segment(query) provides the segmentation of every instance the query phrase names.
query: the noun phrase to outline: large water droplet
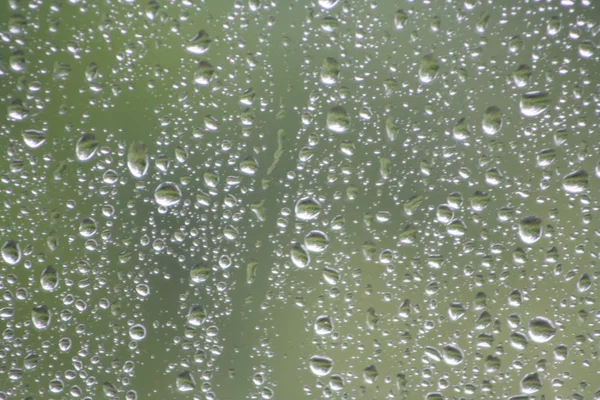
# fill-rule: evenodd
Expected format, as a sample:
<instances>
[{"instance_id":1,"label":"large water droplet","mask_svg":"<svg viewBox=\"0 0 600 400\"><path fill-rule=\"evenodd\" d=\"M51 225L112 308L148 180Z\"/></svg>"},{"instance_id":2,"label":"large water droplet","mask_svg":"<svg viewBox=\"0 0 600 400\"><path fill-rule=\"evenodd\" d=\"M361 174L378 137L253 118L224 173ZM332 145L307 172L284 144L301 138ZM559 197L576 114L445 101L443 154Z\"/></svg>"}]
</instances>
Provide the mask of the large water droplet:
<instances>
[{"instance_id":1,"label":"large water droplet","mask_svg":"<svg viewBox=\"0 0 600 400\"><path fill-rule=\"evenodd\" d=\"M320 377L328 375L331 371L333 367L333 361L331 358L324 356L312 356L309 361L309 366L312 373L317 376Z\"/></svg>"},{"instance_id":2,"label":"large water droplet","mask_svg":"<svg viewBox=\"0 0 600 400\"><path fill-rule=\"evenodd\" d=\"M38 148L44 144L46 140L46 132L32 129L27 129L29 130L24 130L22 135L24 141L27 146L33 149Z\"/></svg>"},{"instance_id":3,"label":"large water droplet","mask_svg":"<svg viewBox=\"0 0 600 400\"><path fill-rule=\"evenodd\" d=\"M584 170L578 170L564 176L562 182L562 187L566 192L575 194L584 192L588 187L589 181L589 177L588 173Z\"/></svg>"},{"instance_id":4,"label":"large water droplet","mask_svg":"<svg viewBox=\"0 0 600 400\"><path fill-rule=\"evenodd\" d=\"M180 202L182 193L178 185L172 182L164 182L157 187L154 193L154 197L157 204L161 206L168 207L176 205Z\"/></svg>"},{"instance_id":5,"label":"large water droplet","mask_svg":"<svg viewBox=\"0 0 600 400\"><path fill-rule=\"evenodd\" d=\"M530 92L522 95L520 102L520 110L522 114L527 117L535 117L545 112L549 108L550 104L550 98L548 93L543 91L539 91L535 92Z\"/></svg>"},{"instance_id":6,"label":"large water droplet","mask_svg":"<svg viewBox=\"0 0 600 400\"><path fill-rule=\"evenodd\" d=\"M32 310L32 322L35 328L41 330L46 329L50 325L51 319L51 313L48 307L44 305L35 306Z\"/></svg>"},{"instance_id":7,"label":"large water droplet","mask_svg":"<svg viewBox=\"0 0 600 400\"><path fill-rule=\"evenodd\" d=\"M337 133L343 133L347 132L350 126L350 120L348 115L346 111L343 107L339 106L334 106L328 113L326 119L327 128L332 132Z\"/></svg>"},{"instance_id":8,"label":"large water droplet","mask_svg":"<svg viewBox=\"0 0 600 400\"><path fill-rule=\"evenodd\" d=\"M428 54L423 57L421 61L418 74L419 74L419 78L422 83L427 84L433 81L436 77L440 68L440 63L438 59L432 54Z\"/></svg>"},{"instance_id":9,"label":"large water droplet","mask_svg":"<svg viewBox=\"0 0 600 400\"><path fill-rule=\"evenodd\" d=\"M129 170L134 177L139 179L145 176L148 173L149 165L148 146L142 142L138 141L135 141L130 145L127 157L127 165Z\"/></svg>"},{"instance_id":10,"label":"large water droplet","mask_svg":"<svg viewBox=\"0 0 600 400\"><path fill-rule=\"evenodd\" d=\"M0 252L2 256L3 261L8 264L13 265L17 264L21 259L21 250L19 245L16 241L12 240L8 240L2 247Z\"/></svg>"},{"instance_id":11,"label":"large water droplet","mask_svg":"<svg viewBox=\"0 0 600 400\"><path fill-rule=\"evenodd\" d=\"M88 134L83 134L76 144L76 154L77 158L81 161L87 161L91 159L95 154L98 150L99 144L94 134L86 133Z\"/></svg>"},{"instance_id":12,"label":"large water droplet","mask_svg":"<svg viewBox=\"0 0 600 400\"><path fill-rule=\"evenodd\" d=\"M536 242L541 238L542 234L542 220L539 218L534 216L530 216L521 220L518 226L519 235L522 241L527 244L532 244Z\"/></svg>"},{"instance_id":13,"label":"large water droplet","mask_svg":"<svg viewBox=\"0 0 600 400\"><path fill-rule=\"evenodd\" d=\"M185 47L187 51L195 55L200 55L205 53L208 51L211 41L209 34L203 29L198 32L195 36L186 43Z\"/></svg>"},{"instance_id":14,"label":"large water droplet","mask_svg":"<svg viewBox=\"0 0 600 400\"><path fill-rule=\"evenodd\" d=\"M312 220L318 217L321 211L321 206L319 202L315 199L311 197L306 197L299 199L295 206L295 215L298 220L307 221Z\"/></svg>"},{"instance_id":15,"label":"large water droplet","mask_svg":"<svg viewBox=\"0 0 600 400\"><path fill-rule=\"evenodd\" d=\"M536 317L529 321L528 328L528 332L529 336L534 342L539 343L544 343L549 341L555 336L556 332L556 328L552 322L548 319L543 317Z\"/></svg>"}]
</instances>

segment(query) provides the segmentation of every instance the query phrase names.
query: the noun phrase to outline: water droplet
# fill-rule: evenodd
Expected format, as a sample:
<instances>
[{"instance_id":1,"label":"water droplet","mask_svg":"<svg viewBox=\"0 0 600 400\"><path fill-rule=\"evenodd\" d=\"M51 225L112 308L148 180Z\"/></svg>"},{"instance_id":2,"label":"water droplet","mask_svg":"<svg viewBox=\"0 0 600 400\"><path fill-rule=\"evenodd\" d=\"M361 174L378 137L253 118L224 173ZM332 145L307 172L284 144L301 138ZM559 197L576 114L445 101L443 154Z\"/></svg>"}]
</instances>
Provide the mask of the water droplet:
<instances>
[{"instance_id":1,"label":"water droplet","mask_svg":"<svg viewBox=\"0 0 600 400\"><path fill-rule=\"evenodd\" d=\"M154 193L154 197L157 204L161 206L168 207L174 206L180 202L182 194L180 189L178 185L172 182L166 182L159 185L156 189Z\"/></svg>"},{"instance_id":2,"label":"water droplet","mask_svg":"<svg viewBox=\"0 0 600 400\"><path fill-rule=\"evenodd\" d=\"M518 226L518 230L519 236L524 243L528 244L532 244L536 242L541 238L542 234L542 220L539 218L534 216L530 216L521 220Z\"/></svg>"},{"instance_id":3,"label":"water droplet","mask_svg":"<svg viewBox=\"0 0 600 400\"><path fill-rule=\"evenodd\" d=\"M187 321L190 325L195 326L199 326L203 324L207 316L205 309L199 305L195 305L190 307L187 316Z\"/></svg>"},{"instance_id":4,"label":"water droplet","mask_svg":"<svg viewBox=\"0 0 600 400\"><path fill-rule=\"evenodd\" d=\"M326 315L322 315L324 316L319 316L316 320L314 325L315 333L319 335L326 335L330 334L333 330L333 323L330 317Z\"/></svg>"},{"instance_id":5,"label":"water droplet","mask_svg":"<svg viewBox=\"0 0 600 400\"><path fill-rule=\"evenodd\" d=\"M42 273L40 279L40 283L43 290L48 291L54 291L57 287L59 282L59 278L58 273L53 266L47 266Z\"/></svg>"},{"instance_id":6,"label":"water droplet","mask_svg":"<svg viewBox=\"0 0 600 400\"><path fill-rule=\"evenodd\" d=\"M18 263L21 259L21 250L19 245L16 241L12 240L8 240L2 247L1 252L2 258L4 262L10 265L14 265Z\"/></svg>"},{"instance_id":7,"label":"water droplet","mask_svg":"<svg viewBox=\"0 0 600 400\"><path fill-rule=\"evenodd\" d=\"M200 61L194 74L194 84L201 86L208 86L210 83L213 77L215 69L211 63L207 61Z\"/></svg>"},{"instance_id":8,"label":"water droplet","mask_svg":"<svg viewBox=\"0 0 600 400\"><path fill-rule=\"evenodd\" d=\"M148 146L140 141L135 141L130 145L127 157L127 165L130 172L134 177L139 179L145 176L148 173L149 165Z\"/></svg>"},{"instance_id":9,"label":"water droplet","mask_svg":"<svg viewBox=\"0 0 600 400\"><path fill-rule=\"evenodd\" d=\"M588 173L584 170L578 170L573 172L572 172L563 177L562 184L563 189L567 192L574 194L581 193L587 190L589 182L589 177Z\"/></svg>"},{"instance_id":10,"label":"water droplet","mask_svg":"<svg viewBox=\"0 0 600 400\"><path fill-rule=\"evenodd\" d=\"M307 221L312 220L318 217L321 211L321 206L319 202L315 199L311 197L306 197L299 199L295 206L295 215L298 220Z\"/></svg>"},{"instance_id":11,"label":"water droplet","mask_svg":"<svg viewBox=\"0 0 600 400\"><path fill-rule=\"evenodd\" d=\"M322 83L328 85L332 85L336 84L339 78L340 73L340 69L338 61L332 57L328 57L323 60L322 68L321 69L320 76Z\"/></svg>"},{"instance_id":12,"label":"water droplet","mask_svg":"<svg viewBox=\"0 0 600 400\"><path fill-rule=\"evenodd\" d=\"M79 231L80 235L87 238L92 236L96 233L97 229L97 226L96 221L92 218L87 217L83 219L81 223L80 222Z\"/></svg>"},{"instance_id":13,"label":"water droplet","mask_svg":"<svg viewBox=\"0 0 600 400\"><path fill-rule=\"evenodd\" d=\"M190 271L190 279L195 283L202 283L207 281L210 277L212 270L204 263L202 262L195 265Z\"/></svg>"},{"instance_id":14,"label":"water droplet","mask_svg":"<svg viewBox=\"0 0 600 400\"><path fill-rule=\"evenodd\" d=\"M290 253L290 256L293 263L297 268L305 268L310 262L310 257L308 252L304 246L298 243L297 243L292 246Z\"/></svg>"},{"instance_id":15,"label":"water droplet","mask_svg":"<svg viewBox=\"0 0 600 400\"><path fill-rule=\"evenodd\" d=\"M200 55L205 53L208 51L211 41L208 33L203 29L198 32L196 36L195 36L186 43L185 47L188 52L195 55Z\"/></svg>"},{"instance_id":16,"label":"water droplet","mask_svg":"<svg viewBox=\"0 0 600 400\"><path fill-rule=\"evenodd\" d=\"M331 9L337 5L339 0L318 0L318 3L320 7L327 10Z\"/></svg>"},{"instance_id":17,"label":"water droplet","mask_svg":"<svg viewBox=\"0 0 600 400\"><path fill-rule=\"evenodd\" d=\"M464 356L462 350L458 347L454 345L448 345L443 348L443 359L446 364L453 366L459 365L463 362Z\"/></svg>"},{"instance_id":18,"label":"water droplet","mask_svg":"<svg viewBox=\"0 0 600 400\"><path fill-rule=\"evenodd\" d=\"M334 106L328 113L326 119L327 128L332 132L337 133L343 133L347 132L350 126L350 120L348 115L346 111L343 107L339 106Z\"/></svg>"},{"instance_id":19,"label":"water droplet","mask_svg":"<svg viewBox=\"0 0 600 400\"><path fill-rule=\"evenodd\" d=\"M502 112L498 107L494 106L490 106L485 110L484 115L482 121L482 128L485 134L490 135L494 135L501 129L502 125Z\"/></svg>"},{"instance_id":20,"label":"water droplet","mask_svg":"<svg viewBox=\"0 0 600 400\"><path fill-rule=\"evenodd\" d=\"M333 369L333 361L331 358L324 356L312 356L309 361L309 366L312 373L317 376L320 377L328 375Z\"/></svg>"},{"instance_id":21,"label":"water droplet","mask_svg":"<svg viewBox=\"0 0 600 400\"><path fill-rule=\"evenodd\" d=\"M532 373L527 375L521 380L520 384L522 392L526 394L532 394L538 392L542 388L542 384L538 373Z\"/></svg>"},{"instance_id":22,"label":"water droplet","mask_svg":"<svg viewBox=\"0 0 600 400\"><path fill-rule=\"evenodd\" d=\"M304 243L305 246L308 251L316 253L320 253L324 252L327 248L329 244L329 240L326 234L321 231L315 230L310 232L305 236Z\"/></svg>"},{"instance_id":23,"label":"water droplet","mask_svg":"<svg viewBox=\"0 0 600 400\"><path fill-rule=\"evenodd\" d=\"M404 28L408 19L408 16L404 10L400 9L400 10L396 11L394 18L394 25L396 29L396 30L400 30Z\"/></svg>"},{"instance_id":24,"label":"water droplet","mask_svg":"<svg viewBox=\"0 0 600 400\"><path fill-rule=\"evenodd\" d=\"M32 310L32 317L31 315L33 325L36 329L43 330L49 327L51 320L51 313L48 307L44 305L35 306Z\"/></svg>"},{"instance_id":25,"label":"water droplet","mask_svg":"<svg viewBox=\"0 0 600 400\"><path fill-rule=\"evenodd\" d=\"M178 391L183 392L187 392L191 391L195 389L195 381L193 377L189 371L183 371L177 376L176 381L176 386Z\"/></svg>"},{"instance_id":26,"label":"water droplet","mask_svg":"<svg viewBox=\"0 0 600 400\"><path fill-rule=\"evenodd\" d=\"M94 134L86 133L88 134L83 134L76 144L76 154L77 158L81 161L87 161L91 159L95 154L98 150L99 144Z\"/></svg>"},{"instance_id":27,"label":"water droplet","mask_svg":"<svg viewBox=\"0 0 600 400\"><path fill-rule=\"evenodd\" d=\"M136 325L131 326L129 330L129 334L132 340L138 341L143 340L146 336L146 329L143 325L139 324L134 324Z\"/></svg>"},{"instance_id":28,"label":"water droplet","mask_svg":"<svg viewBox=\"0 0 600 400\"><path fill-rule=\"evenodd\" d=\"M554 337L556 333L556 329L553 323L549 319L542 317L536 317L529 321L528 328L528 332L529 336L534 342L539 343L544 343L550 341Z\"/></svg>"},{"instance_id":29,"label":"water droplet","mask_svg":"<svg viewBox=\"0 0 600 400\"><path fill-rule=\"evenodd\" d=\"M38 148L43 145L46 141L46 133L43 131L31 129L27 129L29 130L24 130L22 135L24 141L27 146L33 149Z\"/></svg>"},{"instance_id":30,"label":"water droplet","mask_svg":"<svg viewBox=\"0 0 600 400\"><path fill-rule=\"evenodd\" d=\"M527 117L534 117L538 116L543 113L549 108L550 104L550 98L548 93L543 91L538 91L536 92L530 92L522 95L520 102L520 110L522 114Z\"/></svg>"},{"instance_id":31,"label":"water droplet","mask_svg":"<svg viewBox=\"0 0 600 400\"><path fill-rule=\"evenodd\" d=\"M432 54L428 54L423 57L421 61L418 74L420 80L423 84L427 84L433 81L436 77L439 71L440 67L440 63L438 59Z\"/></svg>"}]
</instances>

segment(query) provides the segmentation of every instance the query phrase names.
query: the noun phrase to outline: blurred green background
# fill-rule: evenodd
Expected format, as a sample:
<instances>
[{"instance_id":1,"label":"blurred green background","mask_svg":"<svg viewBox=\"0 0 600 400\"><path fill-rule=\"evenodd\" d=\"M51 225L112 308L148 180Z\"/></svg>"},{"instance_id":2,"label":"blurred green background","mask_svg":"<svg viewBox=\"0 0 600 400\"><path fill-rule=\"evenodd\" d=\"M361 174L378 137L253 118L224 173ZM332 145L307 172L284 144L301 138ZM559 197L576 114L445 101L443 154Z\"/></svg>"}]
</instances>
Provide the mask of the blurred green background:
<instances>
[{"instance_id":1,"label":"blurred green background","mask_svg":"<svg viewBox=\"0 0 600 400\"><path fill-rule=\"evenodd\" d=\"M0 318L0 399L120 398L245 399L341 398L346 399L503 399L507 398L599 399L598 222L600 81L598 67L599 6L592 1L286 1L25 1L9 0L1 4L0 97L5 110L0 125L2 164L0 230L2 242L17 241L22 256L10 263L10 246L2 248ZM291 257L306 257L306 234L316 230L326 234L329 245L303 268ZM148 147L148 173L136 178L126 162L136 140ZM155 189L165 181L177 184L182 194L174 206L159 207ZM557 332L546 343L537 343L529 325L536 316L550 320ZM297 201L307 196L321 204L316 219L298 219ZM539 115L528 117L523 93L548 93ZM525 217L538 217L541 234L530 243L518 233ZM345 111L350 125L344 134L327 128L336 106ZM77 142L90 133L98 146L88 161L76 155ZM312 356L329 357L334 362L326 376L315 376L309 365ZM52 318L44 330L32 325L33 307L47 306ZM200 305L207 314L200 327L189 323L189 307ZM50 264L57 272L58 284L44 287L41 276ZM333 331L319 336L315 320L328 315ZM190 275L197 265L205 267L206 282L195 282ZM485 117L500 131L484 133ZM488 111L493 106L499 110L501 123ZM564 176L580 170L575 184Z\"/></svg>"}]
</instances>

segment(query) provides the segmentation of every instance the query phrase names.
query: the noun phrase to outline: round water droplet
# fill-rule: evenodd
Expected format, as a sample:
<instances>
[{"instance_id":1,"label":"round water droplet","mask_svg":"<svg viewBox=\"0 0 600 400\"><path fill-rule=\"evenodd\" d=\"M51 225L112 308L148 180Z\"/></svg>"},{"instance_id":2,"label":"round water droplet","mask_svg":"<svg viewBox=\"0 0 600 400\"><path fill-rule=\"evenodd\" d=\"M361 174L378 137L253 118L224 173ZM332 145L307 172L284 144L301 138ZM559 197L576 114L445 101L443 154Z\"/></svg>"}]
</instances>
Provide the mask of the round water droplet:
<instances>
[{"instance_id":1,"label":"round water droplet","mask_svg":"<svg viewBox=\"0 0 600 400\"><path fill-rule=\"evenodd\" d=\"M87 217L83 219L79 227L79 231L80 235L87 238L92 236L96 233L97 229L97 225L95 220L92 218Z\"/></svg>"},{"instance_id":2,"label":"round water droplet","mask_svg":"<svg viewBox=\"0 0 600 400\"><path fill-rule=\"evenodd\" d=\"M136 324L132 326L131 326L129 330L129 334L132 340L138 341L143 340L146 336L146 330L144 326L140 324Z\"/></svg>"},{"instance_id":3,"label":"round water droplet","mask_svg":"<svg viewBox=\"0 0 600 400\"><path fill-rule=\"evenodd\" d=\"M191 325L195 326L199 326L203 324L207 316L205 309L199 305L195 305L190 307L187 316L187 322Z\"/></svg>"},{"instance_id":4,"label":"round water droplet","mask_svg":"<svg viewBox=\"0 0 600 400\"><path fill-rule=\"evenodd\" d=\"M314 325L315 333L319 335L326 335L330 334L333 330L333 323L330 317L326 315L322 315L324 316L319 316L316 320Z\"/></svg>"},{"instance_id":5,"label":"round water droplet","mask_svg":"<svg viewBox=\"0 0 600 400\"><path fill-rule=\"evenodd\" d=\"M57 287L59 282L59 278L58 273L53 266L47 266L42 273L40 280L40 284L43 290L48 291L54 291Z\"/></svg>"},{"instance_id":6,"label":"round water droplet","mask_svg":"<svg viewBox=\"0 0 600 400\"><path fill-rule=\"evenodd\" d=\"M24 141L27 146L33 149L38 148L43 145L46 141L46 133L43 131L30 129L28 130L24 130L22 135Z\"/></svg>"},{"instance_id":7,"label":"round water droplet","mask_svg":"<svg viewBox=\"0 0 600 400\"><path fill-rule=\"evenodd\" d=\"M515 85L519 88L526 87L529 83L531 79L532 73L532 67L526 64L521 64L517 69L512 75L513 81Z\"/></svg>"},{"instance_id":8,"label":"round water droplet","mask_svg":"<svg viewBox=\"0 0 600 400\"><path fill-rule=\"evenodd\" d=\"M461 364L464 360L464 356L462 350L458 347L454 345L448 345L443 348L443 359L445 363L449 365L454 366Z\"/></svg>"},{"instance_id":9,"label":"round water droplet","mask_svg":"<svg viewBox=\"0 0 600 400\"><path fill-rule=\"evenodd\" d=\"M182 193L178 185L172 182L166 182L159 185L156 189L154 193L154 197L157 204L161 206L168 207L174 206L180 202Z\"/></svg>"},{"instance_id":10,"label":"round water droplet","mask_svg":"<svg viewBox=\"0 0 600 400\"><path fill-rule=\"evenodd\" d=\"M482 128L485 134L490 135L494 135L501 129L502 125L502 112L498 107L494 106L490 106L485 110L484 115L482 121Z\"/></svg>"},{"instance_id":11,"label":"round water droplet","mask_svg":"<svg viewBox=\"0 0 600 400\"><path fill-rule=\"evenodd\" d=\"M581 193L587 190L589 182L589 177L588 173L584 170L578 170L564 176L562 182L562 187L566 192L574 194Z\"/></svg>"},{"instance_id":12,"label":"round water droplet","mask_svg":"<svg viewBox=\"0 0 600 400\"><path fill-rule=\"evenodd\" d=\"M312 356L309 361L309 366L312 373L317 376L320 377L328 375L333 369L333 361L331 358L324 356Z\"/></svg>"},{"instance_id":13,"label":"round water droplet","mask_svg":"<svg viewBox=\"0 0 600 400\"><path fill-rule=\"evenodd\" d=\"M257 162L253 157L249 157L240 163L239 169L240 167L240 172L246 175L252 176L256 174L258 171L259 167Z\"/></svg>"},{"instance_id":14,"label":"round water droplet","mask_svg":"<svg viewBox=\"0 0 600 400\"><path fill-rule=\"evenodd\" d=\"M203 29L199 31L197 35L188 41L185 46L186 50L190 53L196 55L200 55L205 53L208 51L211 41L209 34Z\"/></svg>"},{"instance_id":15,"label":"round water droplet","mask_svg":"<svg viewBox=\"0 0 600 400\"><path fill-rule=\"evenodd\" d=\"M320 75L321 82L327 85L332 85L336 84L339 78L340 73L340 69L338 61L332 57L328 57L323 60L323 62L321 70Z\"/></svg>"},{"instance_id":16,"label":"round water droplet","mask_svg":"<svg viewBox=\"0 0 600 400\"><path fill-rule=\"evenodd\" d=\"M327 10L331 9L336 6L339 0L318 0L318 3L320 7Z\"/></svg>"},{"instance_id":17,"label":"round water droplet","mask_svg":"<svg viewBox=\"0 0 600 400\"><path fill-rule=\"evenodd\" d=\"M76 144L76 154L77 158L81 161L87 161L91 159L95 154L98 150L99 144L94 134L86 133L88 134L83 134Z\"/></svg>"},{"instance_id":18,"label":"round water droplet","mask_svg":"<svg viewBox=\"0 0 600 400\"><path fill-rule=\"evenodd\" d=\"M522 95L520 102L520 108L521 114L527 117L535 117L545 112L549 108L550 104L550 98L548 93L543 91L539 91L535 92L530 92Z\"/></svg>"},{"instance_id":19,"label":"round water droplet","mask_svg":"<svg viewBox=\"0 0 600 400\"><path fill-rule=\"evenodd\" d=\"M190 279L195 283L201 283L206 282L209 278L212 272L210 268L202 262L199 263L190 270Z\"/></svg>"},{"instance_id":20,"label":"round water droplet","mask_svg":"<svg viewBox=\"0 0 600 400\"><path fill-rule=\"evenodd\" d=\"M467 228L463 221L459 219L454 220L448 224L446 228L448 235L456 237L461 237L465 235L467 231Z\"/></svg>"},{"instance_id":21,"label":"round water droplet","mask_svg":"<svg viewBox=\"0 0 600 400\"><path fill-rule=\"evenodd\" d=\"M432 54L428 54L423 57L421 61L418 74L420 80L423 84L427 84L433 81L436 77L439 71L440 67L440 63L438 59Z\"/></svg>"},{"instance_id":22,"label":"round water droplet","mask_svg":"<svg viewBox=\"0 0 600 400\"><path fill-rule=\"evenodd\" d=\"M553 323L549 319L542 317L536 317L529 321L528 328L528 335L534 342L539 343L544 343L550 341L554 337L556 333L556 329Z\"/></svg>"},{"instance_id":23,"label":"round water droplet","mask_svg":"<svg viewBox=\"0 0 600 400\"><path fill-rule=\"evenodd\" d=\"M51 313L48 307L44 305L36 306L32 309L32 317L31 315L32 322L35 328L41 330L46 329L49 327L51 320Z\"/></svg>"},{"instance_id":24,"label":"round water droplet","mask_svg":"<svg viewBox=\"0 0 600 400\"><path fill-rule=\"evenodd\" d=\"M295 206L295 215L298 220L306 221L313 220L318 217L321 211L321 206L319 202L315 199L311 197L306 197L299 199Z\"/></svg>"},{"instance_id":25,"label":"round water droplet","mask_svg":"<svg viewBox=\"0 0 600 400\"><path fill-rule=\"evenodd\" d=\"M130 146L127 156L127 165L129 170L133 177L140 179L144 177L148 173L149 165L148 146L142 142L138 141L134 141Z\"/></svg>"},{"instance_id":26,"label":"round water droplet","mask_svg":"<svg viewBox=\"0 0 600 400\"><path fill-rule=\"evenodd\" d=\"M304 246L297 243L292 246L290 253L290 256L293 264L298 268L305 268L310 262L310 257L308 252Z\"/></svg>"},{"instance_id":27,"label":"round water droplet","mask_svg":"<svg viewBox=\"0 0 600 400\"><path fill-rule=\"evenodd\" d=\"M308 251L316 253L320 253L324 252L327 248L329 244L329 240L326 234L321 231L315 230L310 232L305 236L304 243L305 246Z\"/></svg>"},{"instance_id":28,"label":"round water droplet","mask_svg":"<svg viewBox=\"0 0 600 400\"><path fill-rule=\"evenodd\" d=\"M542 234L542 221L539 217L531 216L525 218L521 220L518 226L518 232L521 239L524 243L528 244L532 244L536 242L541 238Z\"/></svg>"},{"instance_id":29,"label":"round water droplet","mask_svg":"<svg viewBox=\"0 0 600 400\"><path fill-rule=\"evenodd\" d=\"M178 391L183 392L187 392L191 391L195 389L195 381L193 377L189 371L183 371L177 376L176 381L176 386Z\"/></svg>"},{"instance_id":30,"label":"round water droplet","mask_svg":"<svg viewBox=\"0 0 600 400\"><path fill-rule=\"evenodd\" d=\"M532 373L527 375L521 380L520 384L522 392L526 394L532 394L538 392L542 388L542 384L538 373Z\"/></svg>"},{"instance_id":31,"label":"round water droplet","mask_svg":"<svg viewBox=\"0 0 600 400\"><path fill-rule=\"evenodd\" d=\"M194 74L194 82L196 85L205 86L209 85L213 77L215 69L211 63L207 61L200 61L196 70Z\"/></svg>"},{"instance_id":32,"label":"round water droplet","mask_svg":"<svg viewBox=\"0 0 600 400\"><path fill-rule=\"evenodd\" d=\"M339 106L334 106L328 113L326 119L327 128L332 132L337 133L343 133L347 132L350 126L350 120L348 115L346 111L343 107Z\"/></svg>"},{"instance_id":33,"label":"round water droplet","mask_svg":"<svg viewBox=\"0 0 600 400\"><path fill-rule=\"evenodd\" d=\"M21 259L21 250L19 245L16 241L12 240L8 240L2 247L1 252L2 258L4 262L10 265L14 265L18 263Z\"/></svg>"}]
</instances>

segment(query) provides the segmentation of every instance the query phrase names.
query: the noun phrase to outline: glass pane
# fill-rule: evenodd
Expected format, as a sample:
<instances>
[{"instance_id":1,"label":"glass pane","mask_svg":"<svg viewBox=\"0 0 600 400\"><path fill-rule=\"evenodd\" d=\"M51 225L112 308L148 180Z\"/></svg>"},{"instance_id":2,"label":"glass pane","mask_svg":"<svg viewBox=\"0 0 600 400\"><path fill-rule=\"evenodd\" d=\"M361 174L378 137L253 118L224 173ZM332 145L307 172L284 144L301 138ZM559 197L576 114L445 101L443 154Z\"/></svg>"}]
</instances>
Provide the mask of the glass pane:
<instances>
[{"instance_id":1,"label":"glass pane","mask_svg":"<svg viewBox=\"0 0 600 400\"><path fill-rule=\"evenodd\" d=\"M0 246L0 400L17 399L356 399L600 399L598 285L600 157L600 77L598 43L600 3L590 0L424 0L420 1L304 0L290 1L120 0L5 0L0 5L0 97L5 111L0 120L1 181Z\"/></svg>"}]
</instances>

